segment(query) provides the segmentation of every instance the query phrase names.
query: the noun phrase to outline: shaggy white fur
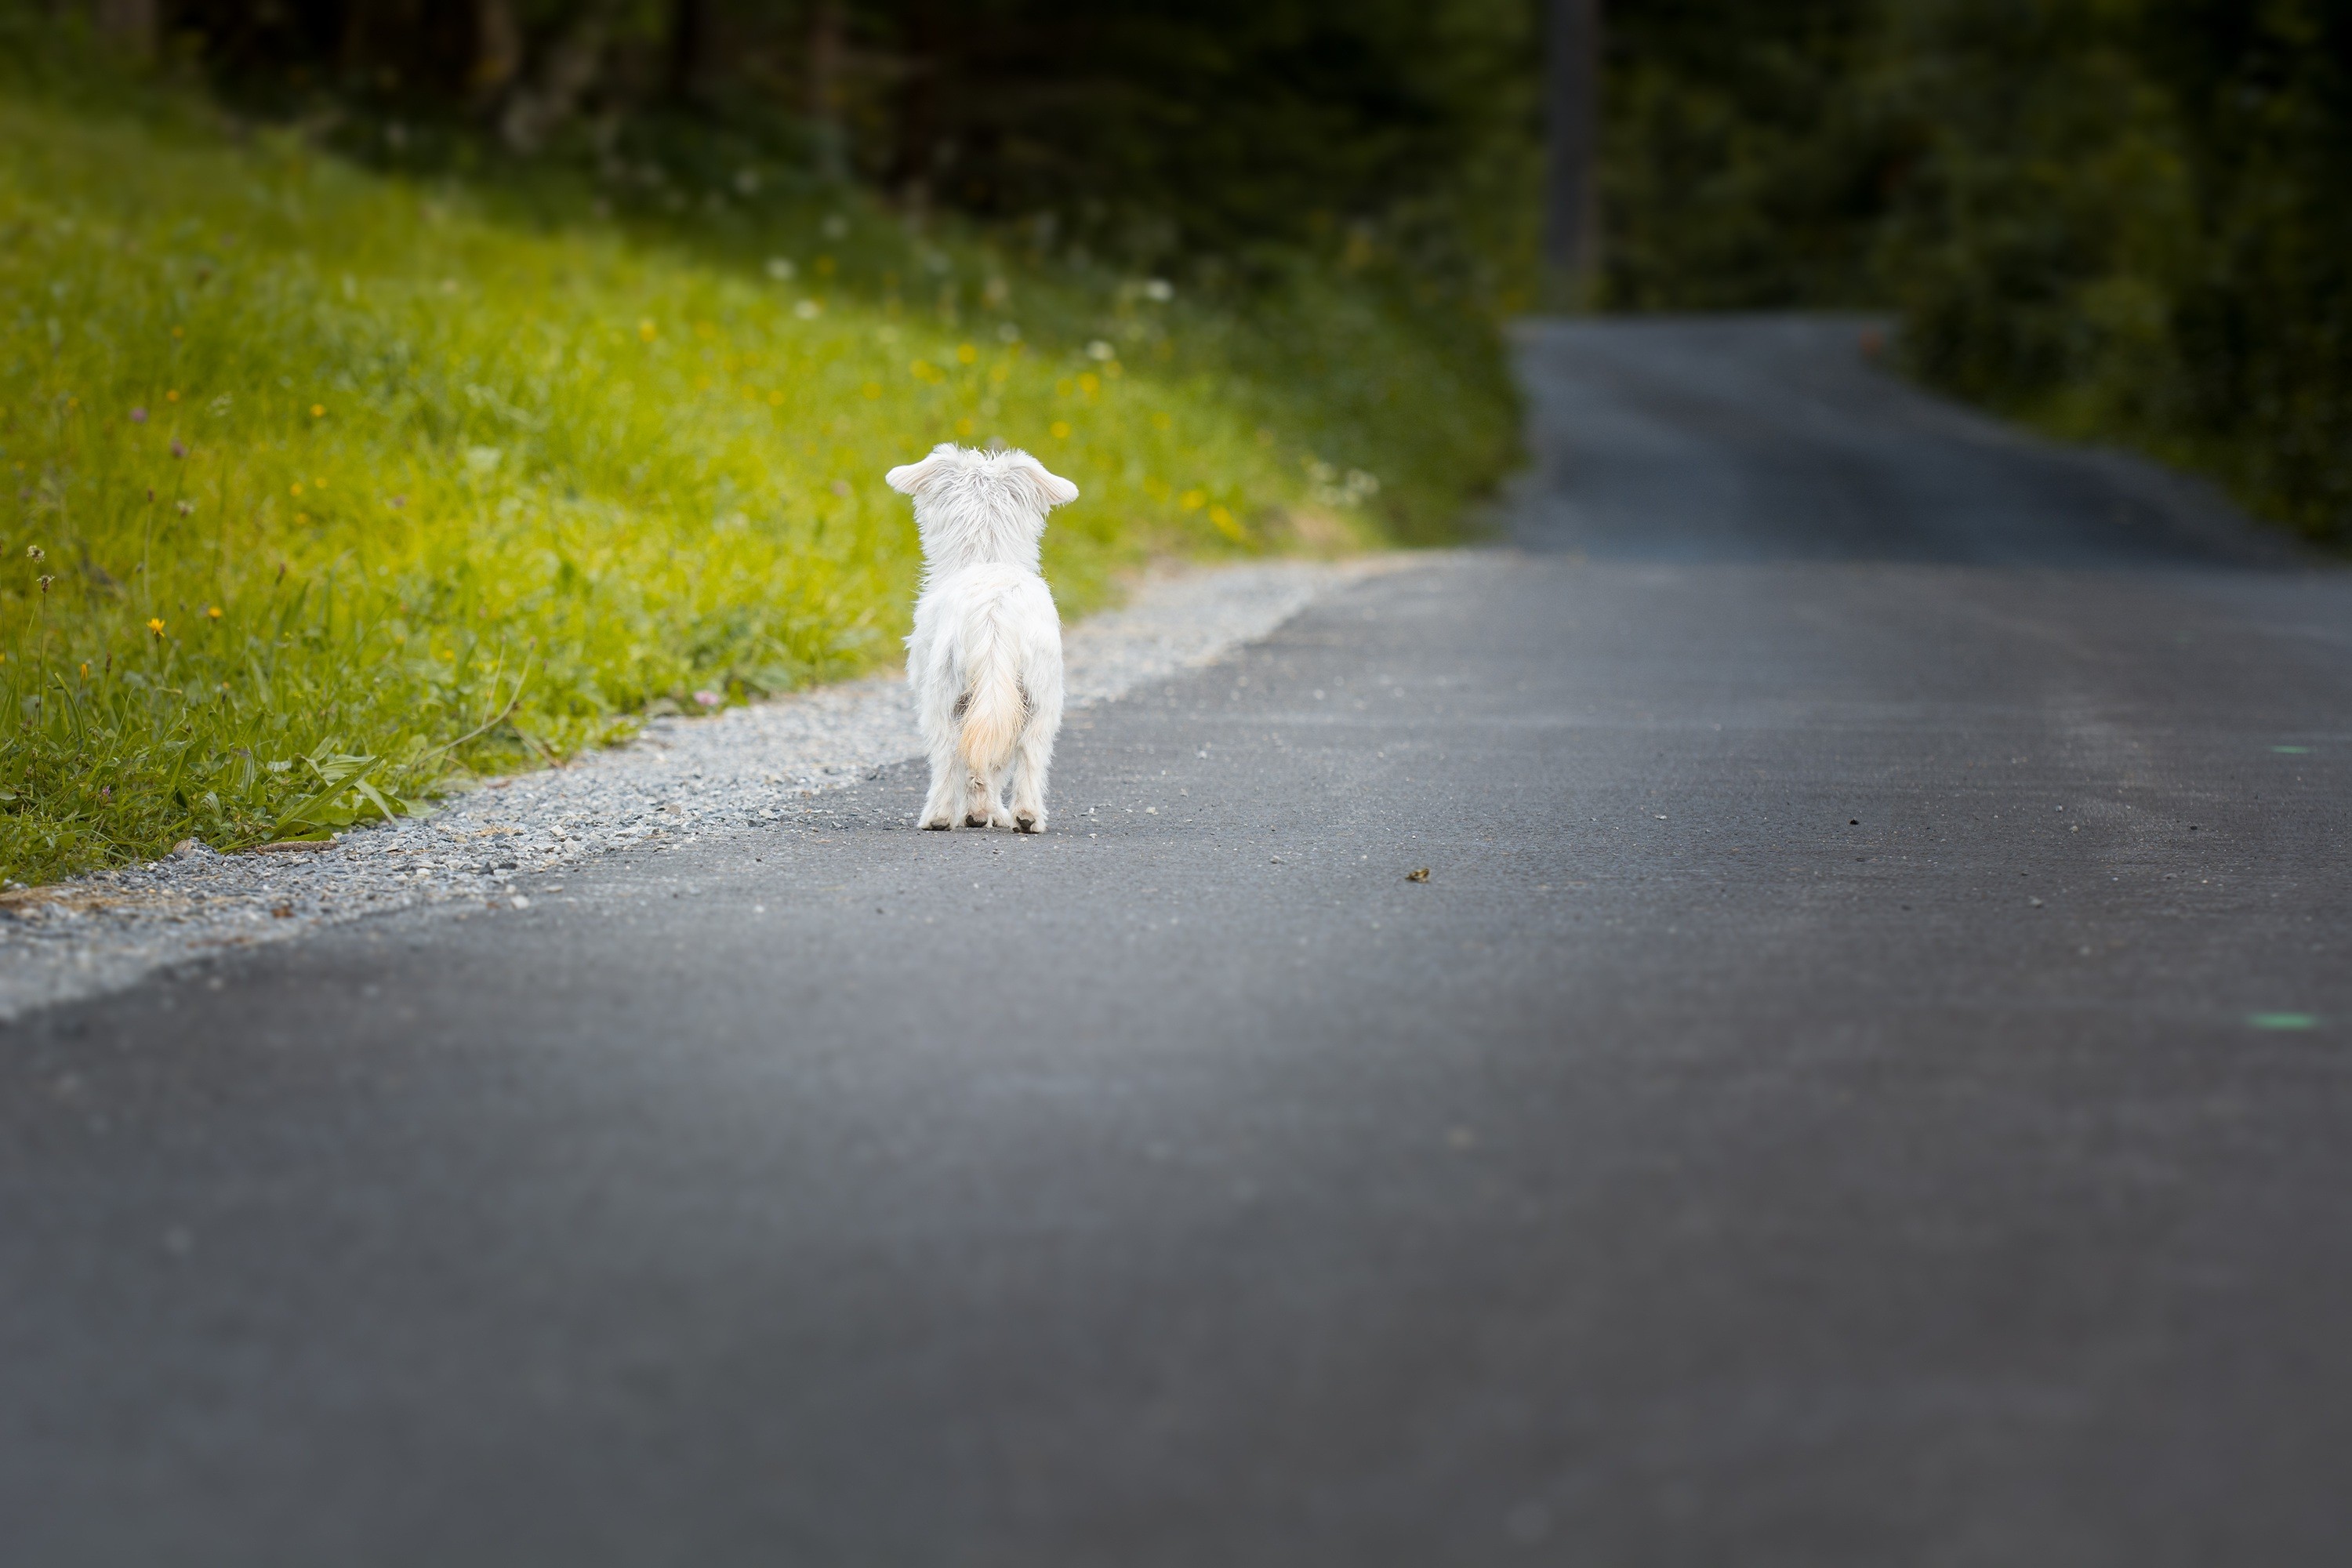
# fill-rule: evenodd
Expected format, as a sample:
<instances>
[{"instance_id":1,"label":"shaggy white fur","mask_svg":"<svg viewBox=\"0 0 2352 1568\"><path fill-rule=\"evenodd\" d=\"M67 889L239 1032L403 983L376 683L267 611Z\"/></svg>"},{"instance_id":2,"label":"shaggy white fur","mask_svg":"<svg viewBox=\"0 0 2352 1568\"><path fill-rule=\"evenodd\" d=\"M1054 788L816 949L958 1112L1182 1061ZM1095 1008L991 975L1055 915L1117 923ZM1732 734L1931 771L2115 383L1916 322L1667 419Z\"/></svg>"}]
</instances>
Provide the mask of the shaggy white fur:
<instances>
[{"instance_id":1,"label":"shaggy white fur","mask_svg":"<svg viewBox=\"0 0 2352 1568\"><path fill-rule=\"evenodd\" d=\"M1057 610L1039 571L1039 542L1049 509L1078 499L1077 488L1019 449L990 452L943 444L920 461L890 469L886 482L911 498L926 561L924 577L909 638L908 671L931 766L931 784L919 820L925 829L1007 825L1033 834L1045 828L1047 773L1064 706L1062 647ZM1010 812L1002 803L1008 773L1013 783Z\"/></svg>"}]
</instances>

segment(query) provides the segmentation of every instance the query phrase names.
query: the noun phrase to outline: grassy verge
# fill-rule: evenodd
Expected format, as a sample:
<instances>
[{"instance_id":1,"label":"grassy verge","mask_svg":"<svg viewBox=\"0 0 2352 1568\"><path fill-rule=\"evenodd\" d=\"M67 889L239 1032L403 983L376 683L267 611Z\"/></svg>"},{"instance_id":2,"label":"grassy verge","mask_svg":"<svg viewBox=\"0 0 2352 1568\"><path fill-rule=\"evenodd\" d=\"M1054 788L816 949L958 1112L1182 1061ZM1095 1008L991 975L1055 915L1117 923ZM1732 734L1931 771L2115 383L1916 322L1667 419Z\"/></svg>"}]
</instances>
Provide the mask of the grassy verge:
<instances>
[{"instance_id":1,"label":"grassy verge","mask_svg":"<svg viewBox=\"0 0 2352 1568\"><path fill-rule=\"evenodd\" d=\"M12 723L0 747L0 875L32 881L162 850L190 835L223 847L326 832L463 781L617 738L650 706L697 710L860 670L895 650L919 563L910 519L879 475L944 438L1027 446L1086 492L1048 531L1048 571L1068 614L1099 602L1111 572L1147 552L1218 553L1442 535L1463 499L1509 458L1508 397L1477 353L1438 345L1370 295L1303 277L1274 301L1221 310L1159 286L920 235L839 190L635 225L587 190L548 184L526 205L494 189L358 170L286 133L236 134L191 100L110 113L18 89L0 103L0 463L16 498L0 539L0 681Z\"/></svg>"}]
</instances>

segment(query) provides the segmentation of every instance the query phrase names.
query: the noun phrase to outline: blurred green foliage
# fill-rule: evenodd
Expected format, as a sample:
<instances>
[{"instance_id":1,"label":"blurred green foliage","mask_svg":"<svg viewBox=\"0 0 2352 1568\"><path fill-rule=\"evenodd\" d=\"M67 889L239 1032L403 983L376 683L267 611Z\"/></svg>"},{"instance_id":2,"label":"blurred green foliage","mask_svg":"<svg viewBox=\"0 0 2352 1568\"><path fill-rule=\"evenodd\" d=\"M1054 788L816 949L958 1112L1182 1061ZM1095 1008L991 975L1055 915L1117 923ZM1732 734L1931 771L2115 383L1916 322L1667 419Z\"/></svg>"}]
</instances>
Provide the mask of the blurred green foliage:
<instances>
[{"instance_id":1,"label":"blurred green foliage","mask_svg":"<svg viewBox=\"0 0 2352 1568\"><path fill-rule=\"evenodd\" d=\"M1854 303L1878 297L1869 257L1895 159L1862 80L1878 0L1789 0L1765 7L1730 0L1614 0L1609 8L1603 170L1606 308L1642 310L1748 310Z\"/></svg>"},{"instance_id":2,"label":"blurred green foliage","mask_svg":"<svg viewBox=\"0 0 2352 1568\"><path fill-rule=\"evenodd\" d=\"M1875 303L1900 314L1906 361L1927 381L2074 438L2127 442L2221 476L2252 509L2336 545L2352 544L2352 211L2340 197L2352 170L2352 0L1796 0L1765 8L1720 0L1622 0L1614 7L1609 163L1610 303L1642 310Z\"/></svg>"}]
</instances>

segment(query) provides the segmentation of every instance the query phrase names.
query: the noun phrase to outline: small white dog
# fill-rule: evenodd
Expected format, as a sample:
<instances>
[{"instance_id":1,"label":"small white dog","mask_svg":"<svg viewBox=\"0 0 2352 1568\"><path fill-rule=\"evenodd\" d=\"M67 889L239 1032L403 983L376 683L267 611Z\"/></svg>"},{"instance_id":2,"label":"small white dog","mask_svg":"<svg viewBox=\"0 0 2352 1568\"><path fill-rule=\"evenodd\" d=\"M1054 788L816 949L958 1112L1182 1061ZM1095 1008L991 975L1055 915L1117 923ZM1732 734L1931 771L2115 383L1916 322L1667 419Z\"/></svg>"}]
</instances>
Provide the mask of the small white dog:
<instances>
[{"instance_id":1,"label":"small white dog","mask_svg":"<svg viewBox=\"0 0 2352 1568\"><path fill-rule=\"evenodd\" d=\"M941 444L921 461L890 469L886 482L912 498L926 565L908 646L908 672L930 759L931 784L919 821L926 829L1007 825L1032 833L1045 830L1046 778L1065 703L1057 609L1039 572L1039 542L1049 509L1078 499L1078 489L1020 450L984 451ZM1010 814L1001 802L1008 771L1013 774Z\"/></svg>"}]
</instances>

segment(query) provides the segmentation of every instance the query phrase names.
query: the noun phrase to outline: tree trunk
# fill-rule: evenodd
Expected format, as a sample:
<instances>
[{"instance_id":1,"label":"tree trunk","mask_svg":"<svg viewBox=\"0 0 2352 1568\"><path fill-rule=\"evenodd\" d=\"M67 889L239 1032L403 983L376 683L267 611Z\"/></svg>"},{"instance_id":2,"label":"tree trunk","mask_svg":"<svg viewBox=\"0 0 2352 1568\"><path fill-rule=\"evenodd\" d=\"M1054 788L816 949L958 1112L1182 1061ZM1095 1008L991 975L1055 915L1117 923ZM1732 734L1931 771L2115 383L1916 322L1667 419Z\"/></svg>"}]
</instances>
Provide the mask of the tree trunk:
<instances>
[{"instance_id":1,"label":"tree trunk","mask_svg":"<svg viewBox=\"0 0 2352 1568\"><path fill-rule=\"evenodd\" d=\"M896 140L888 182L896 189L908 214L919 223L930 205L935 180L939 174L947 85L943 68L950 58L952 25L939 0L913 0L901 7L901 63L896 115Z\"/></svg>"},{"instance_id":2,"label":"tree trunk","mask_svg":"<svg viewBox=\"0 0 2352 1568\"><path fill-rule=\"evenodd\" d=\"M845 19L840 0L819 0L812 8L807 59L807 120L813 139L815 168L822 177L838 182L847 177L846 141L841 104L841 83L845 49Z\"/></svg>"},{"instance_id":3,"label":"tree trunk","mask_svg":"<svg viewBox=\"0 0 2352 1568\"><path fill-rule=\"evenodd\" d=\"M485 108L500 100L522 68L525 39L511 0L477 0L474 8L474 58L467 86L478 107Z\"/></svg>"},{"instance_id":4,"label":"tree trunk","mask_svg":"<svg viewBox=\"0 0 2352 1568\"><path fill-rule=\"evenodd\" d=\"M672 100L685 104L698 100L703 92L710 52L713 17L710 0L670 0L667 92Z\"/></svg>"},{"instance_id":5,"label":"tree trunk","mask_svg":"<svg viewBox=\"0 0 2352 1568\"><path fill-rule=\"evenodd\" d=\"M157 0L93 0L92 17L95 28L122 50L142 61L153 59L157 50L159 21Z\"/></svg>"},{"instance_id":6,"label":"tree trunk","mask_svg":"<svg viewBox=\"0 0 2352 1568\"><path fill-rule=\"evenodd\" d=\"M509 0L349 0L341 8L341 26L333 61L348 80L365 81L372 89L446 100L481 92L491 12L511 16ZM514 32L509 20L505 34L510 42Z\"/></svg>"},{"instance_id":7,"label":"tree trunk","mask_svg":"<svg viewBox=\"0 0 2352 1568\"><path fill-rule=\"evenodd\" d=\"M581 101L601 77L614 0L591 0L569 19L526 77L518 79L498 120L501 137L512 151L528 154L541 150L551 136L572 118Z\"/></svg>"},{"instance_id":8,"label":"tree trunk","mask_svg":"<svg viewBox=\"0 0 2352 1568\"><path fill-rule=\"evenodd\" d=\"M1544 258L1561 304L1590 304L1601 261L1598 168L1602 15L1601 0L1550 0L1546 103L1548 141Z\"/></svg>"}]
</instances>

